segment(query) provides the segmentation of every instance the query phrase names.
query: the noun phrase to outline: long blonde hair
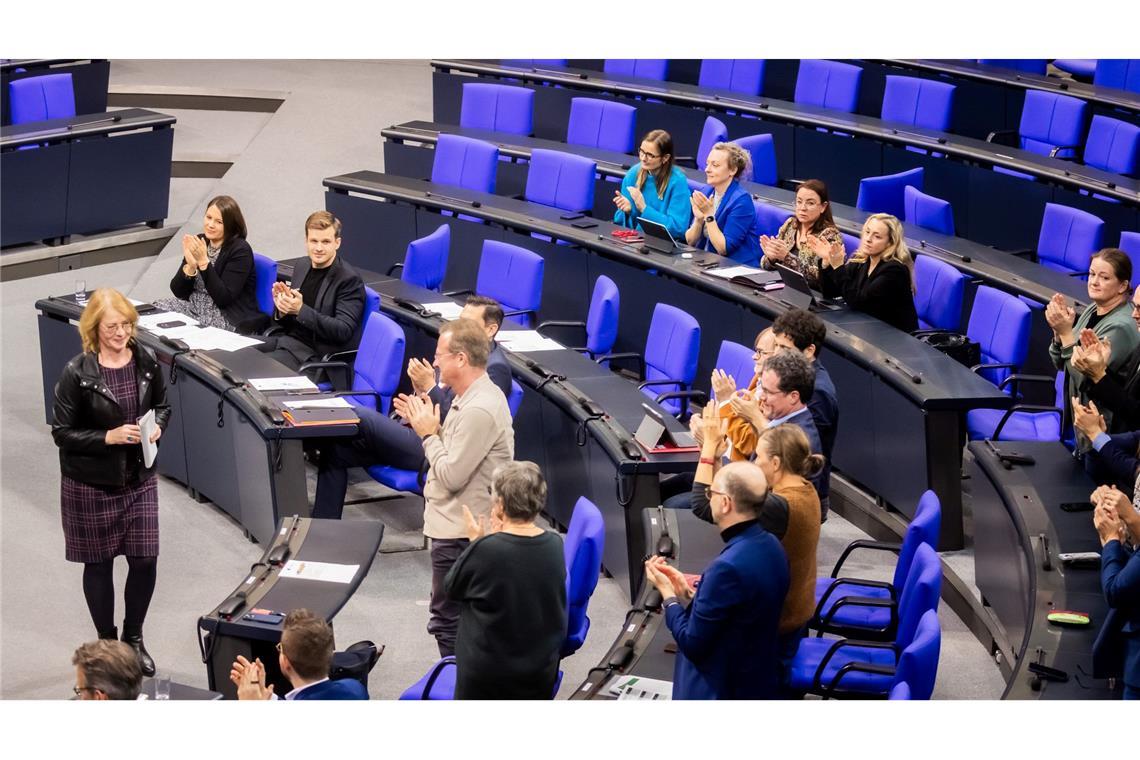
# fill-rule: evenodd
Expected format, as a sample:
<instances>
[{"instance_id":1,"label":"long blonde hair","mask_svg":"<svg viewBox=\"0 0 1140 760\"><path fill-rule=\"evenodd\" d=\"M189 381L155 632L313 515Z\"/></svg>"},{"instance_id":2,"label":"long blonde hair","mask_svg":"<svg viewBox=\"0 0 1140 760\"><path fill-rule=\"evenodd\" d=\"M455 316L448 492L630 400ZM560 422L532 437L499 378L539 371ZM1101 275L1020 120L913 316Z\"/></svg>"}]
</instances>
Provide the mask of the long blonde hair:
<instances>
[{"instance_id":1,"label":"long blonde hair","mask_svg":"<svg viewBox=\"0 0 1140 760\"><path fill-rule=\"evenodd\" d=\"M916 291L913 259L905 242L903 227L899 219L892 215L884 213L875 213L867 217L861 230L865 233L870 223L876 221L883 223L888 232L888 243L880 258L885 261L895 260L900 262L907 267L910 277L912 293ZM859 249L851 259L852 263L862 263L869 258L861 244Z\"/></svg>"},{"instance_id":2,"label":"long blonde hair","mask_svg":"<svg viewBox=\"0 0 1140 760\"><path fill-rule=\"evenodd\" d=\"M113 310L124 316L130 322L130 343L134 344L137 334L138 311L123 294L112 288L100 288L93 292L80 318L78 326L84 353L97 353L99 349L99 326L106 311Z\"/></svg>"}]
</instances>

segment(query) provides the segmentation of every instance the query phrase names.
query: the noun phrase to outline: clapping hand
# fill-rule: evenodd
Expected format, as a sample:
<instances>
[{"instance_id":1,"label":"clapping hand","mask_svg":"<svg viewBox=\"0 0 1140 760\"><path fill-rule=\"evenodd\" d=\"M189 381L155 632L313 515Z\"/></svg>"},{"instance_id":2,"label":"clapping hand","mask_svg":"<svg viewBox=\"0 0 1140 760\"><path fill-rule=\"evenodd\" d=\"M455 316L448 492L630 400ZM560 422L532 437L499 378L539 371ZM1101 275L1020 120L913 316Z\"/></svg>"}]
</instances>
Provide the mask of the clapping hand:
<instances>
[{"instance_id":1,"label":"clapping hand","mask_svg":"<svg viewBox=\"0 0 1140 760\"><path fill-rule=\"evenodd\" d=\"M1107 374L1107 366L1111 356L1111 343L1109 338L1098 339L1092 330L1086 328L1081 331L1078 344L1074 346L1071 362L1076 369L1094 382L1099 382Z\"/></svg>"},{"instance_id":2,"label":"clapping hand","mask_svg":"<svg viewBox=\"0 0 1140 760\"><path fill-rule=\"evenodd\" d=\"M732 411L737 415L745 419L759 430L766 426L768 422L760 408L759 399L746 391L740 391L731 397L730 404Z\"/></svg>"},{"instance_id":3,"label":"clapping hand","mask_svg":"<svg viewBox=\"0 0 1140 760\"><path fill-rule=\"evenodd\" d=\"M698 190L692 193L691 198L691 205L694 215L703 222L704 218L712 214L713 208L713 203L711 199Z\"/></svg>"},{"instance_id":4,"label":"clapping hand","mask_svg":"<svg viewBox=\"0 0 1140 760\"><path fill-rule=\"evenodd\" d=\"M711 384L717 403L723 403L729 399L736 390L736 383L734 378L720 369L714 369L711 376Z\"/></svg>"},{"instance_id":5,"label":"clapping hand","mask_svg":"<svg viewBox=\"0 0 1140 760\"><path fill-rule=\"evenodd\" d=\"M1056 292L1046 306L1045 315L1047 322L1054 333L1057 340L1063 345L1072 343L1072 328L1076 318L1075 310L1067 304L1063 295Z\"/></svg>"},{"instance_id":6,"label":"clapping hand","mask_svg":"<svg viewBox=\"0 0 1140 760\"><path fill-rule=\"evenodd\" d=\"M197 256L195 250L194 243L198 241L197 236L186 234L182 240L182 246L185 269L188 274L192 272L196 274L198 268Z\"/></svg>"},{"instance_id":7,"label":"clapping hand","mask_svg":"<svg viewBox=\"0 0 1140 760\"><path fill-rule=\"evenodd\" d=\"M627 191L639 213L644 212L646 205L643 193L639 188L634 185L629 185Z\"/></svg>"},{"instance_id":8,"label":"clapping hand","mask_svg":"<svg viewBox=\"0 0 1140 760\"><path fill-rule=\"evenodd\" d=\"M265 684L265 671L264 666L259 659L255 659L252 663L243 656L238 654L236 661L231 666L230 680L237 686L237 695L239 700L269 700L272 696L272 689Z\"/></svg>"},{"instance_id":9,"label":"clapping hand","mask_svg":"<svg viewBox=\"0 0 1140 760\"><path fill-rule=\"evenodd\" d=\"M399 413L411 426L418 436L422 438L438 432L440 428L440 413L439 406L432 403L429 398L401 394L394 399L393 403Z\"/></svg>"},{"instance_id":10,"label":"clapping hand","mask_svg":"<svg viewBox=\"0 0 1140 760\"><path fill-rule=\"evenodd\" d=\"M1094 439L1099 433L1106 432L1107 428L1104 417L1099 412L1094 402L1090 401L1088 405L1082 405L1078 397L1074 396L1071 400L1074 420L1074 428L1090 441Z\"/></svg>"},{"instance_id":11,"label":"clapping hand","mask_svg":"<svg viewBox=\"0 0 1140 760\"><path fill-rule=\"evenodd\" d=\"M786 259L790 253L787 244L779 238L766 235L761 235L759 240L764 256L774 261L780 262Z\"/></svg>"},{"instance_id":12,"label":"clapping hand","mask_svg":"<svg viewBox=\"0 0 1140 760\"><path fill-rule=\"evenodd\" d=\"M656 572L666 577L669 582L671 594L686 602L691 600L695 594L695 588L691 586L683 574L676 568L668 564L664 557L654 556L647 561L647 566L651 565ZM662 592L663 598L671 595Z\"/></svg>"},{"instance_id":13,"label":"clapping hand","mask_svg":"<svg viewBox=\"0 0 1140 760\"><path fill-rule=\"evenodd\" d=\"M626 198L620 190L615 190L613 199L612 200L617 209L627 214L631 212L632 206L630 200Z\"/></svg>"},{"instance_id":14,"label":"clapping hand","mask_svg":"<svg viewBox=\"0 0 1140 760\"><path fill-rule=\"evenodd\" d=\"M436 384L436 380L435 371L430 362L426 360L412 357L409 361L407 370L407 374L411 381L413 388L416 393L428 393Z\"/></svg>"},{"instance_id":15,"label":"clapping hand","mask_svg":"<svg viewBox=\"0 0 1140 760\"><path fill-rule=\"evenodd\" d=\"M191 236L190 250L194 257L196 265L199 270L204 269L208 266L209 262L207 247L206 242L197 236Z\"/></svg>"},{"instance_id":16,"label":"clapping hand","mask_svg":"<svg viewBox=\"0 0 1140 760\"><path fill-rule=\"evenodd\" d=\"M462 507L465 523L465 529L468 539L473 542L487 534L487 516L480 514L477 519L467 505L463 503Z\"/></svg>"},{"instance_id":17,"label":"clapping hand","mask_svg":"<svg viewBox=\"0 0 1140 760\"><path fill-rule=\"evenodd\" d=\"M700 432L699 437L703 449L712 448L715 440L715 447L712 453L714 459L719 459L727 450L728 443L727 438L727 428L728 420L720 418L716 401L707 403L700 416L693 416L698 419L698 424ZM702 454L710 452L702 451Z\"/></svg>"},{"instance_id":18,"label":"clapping hand","mask_svg":"<svg viewBox=\"0 0 1140 760\"><path fill-rule=\"evenodd\" d=\"M1102 499L1100 504L1095 507L1093 518L1094 526L1103 545L1114 539L1123 540L1123 525L1117 511L1108 499Z\"/></svg>"},{"instance_id":19,"label":"clapping hand","mask_svg":"<svg viewBox=\"0 0 1140 760\"><path fill-rule=\"evenodd\" d=\"M836 269L844 265L846 261L846 250L842 241L837 241L828 245L824 240L813 235L809 235L809 243L812 249L820 258L822 263ZM811 241L818 241L818 246L814 243Z\"/></svg>"},{"instance_id":20,"label":"clapping hand","mask_svg":"<svg viewBox=\"0 0 1140 760\"><path fill-rule=\"evenodd\" d=\"M660 568L660 563L664 559L659 557L653 557L645 561L645 568L647 581L655 587L664 599L665 598L676 595L674 589L671 579Z\"/></svg>"},{"instance_id":21,"label":"clapping hand","mask_svg":"<svg viewBox=\"0 0 1140 760\"><path fill-rule=\"evenodd\" d=\"M278 313L284 315L289 314L298 315L303 305L303 297L299 290L293 289L283 283L275 283L272 292L274 304Z\"/></svg>"}]
</instances>

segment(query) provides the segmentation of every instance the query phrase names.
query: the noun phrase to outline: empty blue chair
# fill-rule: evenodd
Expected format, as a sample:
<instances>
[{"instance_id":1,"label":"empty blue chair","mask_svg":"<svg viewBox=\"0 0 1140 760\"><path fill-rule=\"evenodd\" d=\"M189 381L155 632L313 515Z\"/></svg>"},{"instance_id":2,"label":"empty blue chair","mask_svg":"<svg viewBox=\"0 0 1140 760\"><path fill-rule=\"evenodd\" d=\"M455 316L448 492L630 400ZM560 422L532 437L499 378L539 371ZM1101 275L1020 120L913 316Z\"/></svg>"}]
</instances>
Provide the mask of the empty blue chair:
<instances>
[{"instance_id":1,"label":"empty blue chair","mask_svg":"<svg viewBox=\"0 0 1140 760\"><path fill-rule=\"evenodd\" d=\"M626 104L584 97L571 98L571 106L567 129L566 142L570 144L592 147L624 153L631 153L634 146L634 130L636 115L636 108Z\"/></svg>"},{"instance_id":2,"label":"empty blue chair","mask_svg":"<svg viewBox=\"0 0 1140 760\"><path fill-rule=\"evenodd\" d=\"M951 206L949 202L933 196L925 194L912 185L907 185L903 188L904 210L904 217L899 217L907 223L935 231L945 235L954 236L955 232L954 220Z\"/></svg>"},{"instance_id":3,"label":"empty blue chair","mask_svg":"<svg viewBox=\"0 0 1140 760\"><path fill-rule=\"evenodd\" d=\"M905 187L910 186L922 190L924 178L924 169L919 167L895 174L861 179L856 204L858 209L872 213L888 213L902 220L905 216Z\"/></svg>"},{"instance_id":4,"label":"empty blue chair","mask_svg":"<svg viewBox=\"0 0 1140 760\"><path fill-rule=\"evenodd\" d=\"M400 701L419 701L423 700L440 701L449 701L454 698L455 684L457 670L454 656L448 656L437 661L427 673L403 692L399 698Z\"/></svg>"},{"instance_id":5,"label":"empty blue chair","mask_svg":"<svg viewBox=\"0 0 1140 760\"><path fill-rule=\"evenodd\" d=\"M723 89L753 96L762 94L765 66L765 60L747 59L704 59L701 64L698 81L700 87Z\"/></svg>"},{"instance_id":6,"label":"empty blue chair","mask_svg":"<svg viewBox=\"0 0 1140 760\"><path fill-rule=\"evenodd\" d=\"M1087 105L1086 101L1069 96L1035 90L1027 90L1018 131L1020 148L1037 154L1061 158L1073 158L1075 149L1081 145Z\"/></svg>"},{"instance_id":7,"label":"empty blue chair","mask_svg":"<svg viewBox=\"0 0 1140 760\"><path fill-rule=\"evenodd\" d=\"M714 145L720 142L726 142L728 138L727 127L719 120L709 115L704 122L696 156L696 168L703 170L706 164L708 155Z\"/></svg>"},{"instance_id":8,"label":"empty blue chair","mask_svg":"<svg viewBox=\"0 0 1140 760\"><path fill-rule=\"evenodd\" d=\"M1104 224L1103 220L1085 211L1053 203L1046 203L1036 251L1036 260L1045 267L1066 273L1086 276L1092 255L1101 248Z\"/></svg>"},{"instance_id":9,"label":"empty blue chair","mask_svg":"<svg viewBox=\"0 0 1140 760\"><path fill-rule=\"evenodd\" d=\"M590 212L593 207L596 167L596 162L573 154L536 148L532 150L524 196L527 201L575 212Z\"/></svg>"},{"instance_id":10,"label":"empty blue chair","mask_svg":"<svg viewBox=\"0 0 1140 760\"><path fill-rule=\"evenodd\" d=\"M407 248L404 262L395 264L387 274L391 274L396 268L402 269L401 280L439 293L445 275L449 256L450 238L450 225L442 224L429 235L410 242Z\"/></svg>"},{"instance_id":11,"label":"empty blue chair","mask_svg":"<svg viewBox=\"0 0 1140 760\"><path fill-rule=\"evenodd\" d=\"M789 210L769 204L757 199L753 200L756 217L756 228L761 235L775 236L782 225L792 214Z\"/></svg>"},{"instance_id":12,"label":"empty blue chair","mask_svg":"<svg viewBox=\"0 0 1140 760\"><path fill-rule=\"evenodd\" d=\"M977 62L980 64L1030 73L1044 76L1047 71L1047 59L977 59Z\"/></svg>"},{"instance_id":13,"label":"empty blue chair","mask_svg":"<svg viewBox=\"0 0 1140 760\"><path fill-rule=\"evenodd\" d=\"M1084 151L1083 161L1086 165L1125 176L1135 176L1140 165L1140 126L1097 114L1092 119Z\"/></svg>"},{"instance_id":14,"label":"empty blue chair","mask_svg":"<svg viewBox=\"0 0 1140 760\"><path fill-rule=\"evenodd\" d=\"M1058 372L1054 378L1042 376L1017 374L1007 377L999 387L1003 390L1012 390L1016 398L1017 389L1012 385L1030 382L1054 383L1054 407L1019 403L1006 410L980 409L970 410L967 414L967 433L970 440L980 440L987 439L1009 441L1062 441L1062 418L1064 414L1064 399L1065 377L1064 372Z\"/></svg>"},{"instance_id":15,"label":"empty blue chair","mask_svg":"<svg viewBox=\"0 0 1140 760\"><path fill-rule=\"evenodd\" d=\"M584 330L586 339L585 346L573 346L572 350L582 351L592 359L611 352L617 336L620 307L620 294L614 281L605 275L600 275L595 282L586 321L545 321L536 328L540 333L555 327L576 327Z\"/></svg>"},{"instance_id":16,"label":"empty blue chair","mask_svg":"<svg viewBox=\"0 0 1140 760\"><path fill-rule=\"evenodd\" d=\"M391 399L401 380L406 341L403 330L395 321L378 311L366 311L365 325L352 367L353 379L350 390L371 392L377 395L352 395L347 397L350 403L371 408L385 414L389 411Z\"/></svg>"},{"instance_id":17,"label":"empty blue chair","mask_svg":"<svg viewBox=\"0 0 1140 760\"><path fill-rule=\"evenodd\" d=\"M487 239L483 244L475 292L480 295L496 298L503 307L506 316L519 324L530 326L541 304L544 267L544 259L535 253L515 245Z\"/></svg>"},{"instance_id":18,"label":"empty blue chair","mask_svg":"<svg viewBox=\"0 0 1140 760\"><path fill-rule=\"evenodd\" d=\"M881 111L881 118L886 121L898 122L939 131L948 131L951 121L955 86L943 82L911 77L887 75Z\"/></svg>"},{"instance_id":19,"label":"empty blue chair","mask_svg":"<svg viewBox=\"0 0 1140 760\"><path fill-rule=\"evenodd\" d=\"M1095 76L1097 65L1097 59L1056 59L1052 61L1052 65L1058 69L1078 77L1091 78Z\"/></svg>"},{"instance_id":20,"label":"empty blue chair","mask_svg":"<svg viewBox=\"0 0 1140 760\"><path fill-rule=\"evenodd\" d=\"M1135 92L1140 92L1140 59L1099 59L1094 76L1094 84L1098 86L1118 88Z\"/></svg>"},{"instance_id":21,"label":"empty blue chair","mask_svg":"<svg viewBox=\"0 0 1140 760\"><path fill-rule=\"evenodd\" d=\"M1140 283L1140 232L1125 231L1121 233L1119 244L1119 248L1127 253L1133 264L1133 277L1132 286L1137 287Z\"/></svg>"},{"instance_id":22,"label":"empty blue chair","mask_svg":"<svg viewBox=\"0 0 1140 760\"><path fill-rule=\"evenodd\" d=\"M955 332L959 331L966 285L968 277L948 263L927 255L920 255L914 259L914 277L916 286L915 303L920 330L944 330Z\"/></svg>"},{"instance_id":23,"label":"empty blue chair","mask_svg":"<svg viewBox=\"0 0 1140 760\"><path fill-rule=\"evenodd\" d=\"M479 192L493 193L495 189L499 152L496 146L488 142L460 136L441 133L438 137L435 149L431 178L432 183L447 184Z\"/></svg>"},{"instance_id":24,"label":"empty blue chair","mask_svg":"<svg viewBox=\"0 0 1140 760\"><path fill-rule=\"evenodd\" d=\"M259 310L268 316L272 316L275 308L272 295L272 287L277 278L278 265L276 261L258 253L254 253L255 271L255 282L256 296Z\"/></svg>"},{"instance_id":25,"label":"empty blue chair","mask_svg":"<svg viewBox=\"0 0 1140 760\"><path fill-rule=\"evenodd\" d=\"M812 105L852 113L856 110L862 71L860 67L836 61L805 59L800 61L794 96L795 103Z\"/></svg>"},{"instance_id":26,"label":"empty blue chair","mask_svg":"<svg viewBox=\"0 0 1140 760\"><path fill-rule=\"evenodd\" d=\"M996 385L1000 385L1010 374L1019 372L1027 357L1031 318L1030 307L1014 295L983 285L976 290L966 333L970 339L980 344L981 364L972 369Z\"/></svg>"},{"instance_id":27,"label":"empty blue chair","mask_svg":"<svg viewBox=\"0 0 1140 760\"><path fill-rule=\"evenodd\" d=\"M639 361L639 377L644 380L637 386L647 396L659 401L663 407L675 416L679 416L686 410L679 397L660 398L666 394L689 390L695 377L699 355L700 325L690 314L668 304L659 303L655 306L648 333L644 354L629 352L610 354L597 358L598 362L635 358Z\"/></svg>"},{"instance_id":28,"label":"empty blue chair","mask_svg":"<svg viewBox=\"0 0 1140 760\"><path fill-rule=\"evenodd\" d=\"M603 69L606 73L637 77L662 81L667 77L668 59L605 59Z\"/></svg>"},{"instance_id":29,"label":"empty blue chair","mask_svg":"<svg viewBox=\"0 0 1140 760\"><path fill-rule=\"evenodd\" d=\"M772 186L777 185L779 180L777 168L777 162L773 136L769 134L759 134L736 139L735 143L750 154L752 161L752 181L761 184Z\"/></svg>"},{"instance_id":30,"label":"empty blue chair","mask_svg":"<svg viewBox=\"0 0 1140 760\"><path fill-rule=\"evenodd\" d=\"M566 571L568 626L567 636L562 647L561 656L566 657L577 651L583 644L590 626L590 620L587 614L588 603L598 583L604 550L605 526L602 514L596 505L586 497L580 497L576 502L564 542L564 555Z\"/></svg>"},{"instance_id":31,"label":"empty blue chair","mask_svg":"<svg viewBox=\"0 0 1140 760\"><path fill-rule=\"evenodd\" d=\"M486 83L464 83L462 87L460 126L483 129L527 136L533 133L533 111L534 91L528 88Z\"/></svg>"},{"instance_id":32,"label":"empty blue chair","mask_svg":"<svg viewBox=\"0 0 1140 760\"><path fill-rule=\"evenodd\" d=\"M72 75L68 73L59 73L13 80L9 84L9 94L11 122L14 125L51 119L74 117L76 113Z\"/></svg>"}]
</instances>

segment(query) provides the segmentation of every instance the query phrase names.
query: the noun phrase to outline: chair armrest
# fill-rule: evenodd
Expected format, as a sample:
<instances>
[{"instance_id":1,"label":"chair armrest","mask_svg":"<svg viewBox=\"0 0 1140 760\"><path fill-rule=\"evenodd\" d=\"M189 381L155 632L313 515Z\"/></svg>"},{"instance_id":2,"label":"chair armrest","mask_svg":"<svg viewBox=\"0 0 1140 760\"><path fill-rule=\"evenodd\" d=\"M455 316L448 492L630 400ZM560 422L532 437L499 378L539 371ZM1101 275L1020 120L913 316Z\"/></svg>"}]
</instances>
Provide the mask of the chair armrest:
<instances>
[{"instance_id":1,"label":"chair armrest","mask_svg":"<svg viewBox=\"0 0 1140 760\"><path fill-rule=\"evenodd\" d=\"M620 360L633 359L637 360L639 369L638 373L638 377L644 377L645 371L645 367L643 355L637 352L620 352L618 353L612 353L599 356L594 359L596 363L600 364L607 361L612 363Z\"/></svg>"},{"instance_id":2,"label":"chair armrest","mask_svg":"<svg viewBox=\"0 0 1140 760\"><path fill-rule=\"evenodd\" d=\"M355 356L359 351L359 349L350 349L326 354L322 357L322 361L333 361L334 357L349 356Z\"/></svg>"},{"instance_id":3,"label":"chair armrest","mask_svg":"<svg viewBox=\"0 0 1140 760\"><path fill-rule=\"evenodd\" d=\"M1087 278L1088 274L1089 273L1077 271L1073 272L1066 273L1068 276L1076 278Z\"/></svg>"},{"instance_id":4,"label":"chair armrest","mask_svg":"<svg viewBox=\"0 0 1140 760\"><path fill-rule=\"evenodd\" d=\"M332 369L336 368L343 369L347 371L349 367L348 363L340 361L319 361L317 362L308 362L300 366L297 371L301 373L311 369Z\"/></svg>"},{"instance_id":5,"label":"chair armrest","mask_svg":"<svg viewBox=\"0 0 1140 760\"><path fill-rule=\"evenodd\" d=\"M1011 416L1016 412L1056 412L1062 422L1059 426L1059 440L1063 441L1064 437L1064 412L1060 408L1053 406L1022 404L1015 404L1003 414L992 434L992 440L999 440L1000 433Z\"/></svg>"},{"instance_id":6,"label":"chair armrest","mask_svg":"<svg viewBox=\"0 0 1140 760\"><path fill-rule=\"evenodd\" d=\"M844 550L834 566L831 575L832 578L837 578L840 569L850 554L859 549L868 549L882 551L891 551L897 553L901 551L902 543L890 542L881 542L863 539L859 539L850 543Z\"/></svg>"},{"instance_id":7,"label":"chair armrest","mask_svg":"<svg viewBox=\"0 0 1140 760\"><path fill-rule=\"evenodd\" d=\"M894 676L896 672L896 667L855 661L850 661L839 668L827 685L823 686L821 694L826 700L837 696L844 692L837 692L836 689L843 677L849 673L858 672L888 676Z\"/></svg>"},{"instance_id":8,"label":"chair armrest","mask_svg":"<svg viewBox=\"0 0 1140 760\"><path fill-rule=\"evenodd\" d=\"M1018 365L1011 363L984 363L970 367L971 371L977 374L980 370L987 369L997 369L1001 368L1008 369L1017 369Z\"/></svg>"},{"instance_id":9,"label":"chair armrest","mask_svg":"<svg viewBox=\"0 0 1140 760\"><path fill-rule=\"evenodd\" d=\"M536 331L541 332L544 328L555 327L580 327L585 330L586 323L582 321L547 320L539 324L535 329Z\"/></svg>"},{"instance_id":10,"label":"chair armrest","mask_svg":"<svg viewBox=\"0 0 1140 760\"><path fill-rule=\"evenodd\" d=\"M1021 382L1029 382L1046 384L1050 386L1054 385L1056 378L1042 375L1033 375L1016 373L1010 375L1000 382L998 386L998 390L1005 390L1007 386Z\"/></svg>"},{"instance_id":11,"label":"chair armrest","mask_svg":"<svg viewBox=\"0 0 1140 760\"><path fill-rule=\"evenodd\" d=\"M683 386L687 385L679 379L665 378L666 379L652 380L646 380L641 382L637 386L639 390L649 387L670 384L674 384Z\"/></svg>"},{"instance_id":12,"label":"chair armrest","mask_svg":"<svg viewBox=\"0 0 1140 760\"><path fill-rule=\"evenodd\" d=\"M679 156L674 156L674 162L678 164L683 164L692 168L698 168L696 165L696 156Z\"/></svg>"},{"instance_id":13,"label":"chair armrest","mask_svg":"<svg viewBox=\"0 0 1140 760\"><path fill-rule=\"evenodd\" d=\"M898 623L898 602L893 599L884 599L872 597L845 596L838 599L828 612L825 618L819 620L819 631L827 628L838 611L845 607L866 607L890 610L890 616L886 627L875 629L868 627L864 630L887 634L895 629Z\"/></svg>"},{"instance_id":14,"label":"chair armrest","mask_svg":"<svg viewBox=\"0 0 1140 760\"><path fill-rule=\"evenodd\" d=\"M474 295L475 291L471 289L460 289L462 290L446 291L441 294L449 297L459 295L467 294Z\"/></svg>"},{"instance_id":15,"label":"chair armrest","mask_svg":"<svg viewBox=\"0 0 1140 760\"><path fill-rule=\"evenodd\" d=\"M668 400L676 398L687 398L695 401L703 406L708 400L708 392L699 390L681 390L666 392L658 395L654 400L659 403L663 400Z\"/></svg>"},{"instance_id":16,"label":"chair armrest","mask_svg":"<svg viewBox=\"0 0 1140 760\"><path fill-rule=\"evenodd\" d=\"M1079 150L1081 146L1077 145L1062 145L1053 147L1050 151L1047 157L1053 158L1057 158L1057 153L1063 150ZM1072 158L1063 158L1059 160L1074 160L1075 156Z\"/></svg>"},{"instance_id":17,"label":"chair armrest","mask_svg":"<svg viewBox=\"0 0 1140 760\"><path fill-rule=\"evenodd\" d=\"M398 262L390 266L385 275L391 276L395 271L404 267L404 262Z\"/></svg>"},{"instance_id":18,"label":"chair armrest","mask_svg":"<svg viewBox=\"0 0 1140 760\"><path fill-rule=\"evenodd\" d=\"M278 324L272 324L260 333L261 337L268 337L280 333L284 332L284 327Z\"/></svg>"},{"instance_id":19,"label":"chair armrest","mask_svg":"<svg viewBox=\"0 0 1140 760\"><path fill-rule=\"evenodd\" d=\"M985 139L986 143L993 143L996 138L1000 137L1004 139L1009 137L1018 135L1018 130L1006 129L1004 130L996 130L989 133ZM1008 142L999 142L998 144L1012 145L1012 141Z\"/></svg>"},{"instance_id":20,"label":"chair armrest","mask_svg":"<svg viewBox=\"0 0 1140 760\"><path fill-rule=\"evenodd\" d=\"M1008 251L1009 254L1017 257L1026 258L1031 261L1036 262L1039 260L1035 249L1022 249L1015 251Z\"/></svg>"},{"instance_id":21,"label":"chair armrest","mask_svg":"<svg viewBox=\"0 0 1140 760\"><path fill-rule=\"evenodd\" d=\"M844 648L849 647L857 647L887 649L895 651L893 644L886 642L867 642L849 639L839 639L830 647L821 660L814 675L811 690L818 693L822 691L822 676L834 655Z\"/></svg>"},{"instance_id":22,"label":"chair armrest","mask_svg":"<svg viewBox=\"0 0 1140 760\"><path fill-rule=\"evenodd\" d=\"M843 585L849 585L882 588L888 591L892 600L896 599L896 591L892 584L888 582L854 578L836 578L834 582L829 585L817 604L815 611L813 615L813 619L819 620L822 611L833 592Z\"/></svg>"},{"instance_id":23,"label":"chair armrest","mask_svg":"<svg viewBox=\"0 0 1140 760\"><path fill-rule=\"evenodd\" d=\"M531 315L532 319L537 319L537 310L533 309L524 309L522 310L514 310L504 311L504 318L507 317L519 315Z\"/></svg>"}]
</instances>

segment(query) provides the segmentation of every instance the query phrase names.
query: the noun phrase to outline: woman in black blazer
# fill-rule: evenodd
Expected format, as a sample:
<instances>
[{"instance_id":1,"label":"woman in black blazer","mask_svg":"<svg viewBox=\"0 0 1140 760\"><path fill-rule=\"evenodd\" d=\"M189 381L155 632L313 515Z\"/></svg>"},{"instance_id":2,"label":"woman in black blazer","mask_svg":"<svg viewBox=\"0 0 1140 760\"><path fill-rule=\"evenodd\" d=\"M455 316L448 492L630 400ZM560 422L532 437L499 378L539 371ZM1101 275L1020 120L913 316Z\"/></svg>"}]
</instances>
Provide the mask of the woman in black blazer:
<instances>
[{"instance_id":1,"label":"woman in black blazer","mask_svg":"<svg viewBox=\"0 0 1140 760\"><path fill-rule=\"evenodd\" d=\"M845 262L845 253L841 241L831 246L826 257L821 260L820 277L823 293L829 297L842 296L850 308L862 311L906 332L914 332L919 328L914 301L913 262L904 240L902 224L892 215L879 213L870 215L864 225L859 248L849 262Z\"/></svg>"},{"instance_id":2,"label":"woman in black blazer","mask_svg":"<svg viewBox=\"0 0 1140 760\"><path fill-rule=\"evenodd\" d=\"M260 330L269 320L258 308L256 296L256 274L252 249L246 241L246 225L239 206L233 198L223 195L211 199L204 215L203 234L183 236L183 261L169 285L177 299L164 299L155 303L160 308L194 317L201 324L246 333Z\"/></svg>"}]
</instances>

